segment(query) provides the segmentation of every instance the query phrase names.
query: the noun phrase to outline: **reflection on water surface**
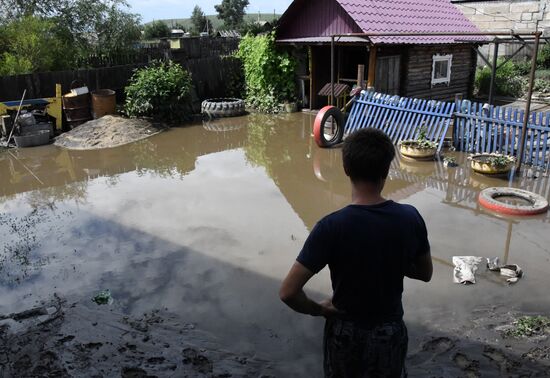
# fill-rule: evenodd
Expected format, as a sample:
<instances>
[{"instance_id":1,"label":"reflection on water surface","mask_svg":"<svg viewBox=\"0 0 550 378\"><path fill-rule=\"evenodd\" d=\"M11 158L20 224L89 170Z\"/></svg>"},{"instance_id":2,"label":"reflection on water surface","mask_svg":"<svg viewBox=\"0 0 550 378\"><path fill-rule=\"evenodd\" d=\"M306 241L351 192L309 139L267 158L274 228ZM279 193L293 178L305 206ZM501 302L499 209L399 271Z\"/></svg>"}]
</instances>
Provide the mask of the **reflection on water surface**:
<instances>
[{"instance_id":1,"label":"reflection on water surface","mask_svg":"<svg viewBox=\"0 0 550 378\"><path fill-rule=\"evenodd\" d=\"M340 165L340 149L318 150L311 136L312 115L297 114L282 116L248 116L172 130L149 139L123 147L98 151L69 151L50 146L0 153L0 254L0 312L10 312L56 293L86 299L99 289L110 288L116 309L133 314L164 307L179 313L183 319L216 334L226 348L285 363L281 368L297 374L320 373L321 320L295 315L278 302L278 284L298 252L308 233L319 218L349 203L350 187ZM457 318L479 305L491 303L513 303L520 308L550 311L546 293L550 240L547 235L549 215L526 219L504 218L483 212L476 203L477 194L484 187L509 184L504 180L471 174L462 155L456 154L461 166L447 171L440 163L395 160L384 193L390 198L415 205L426 218L436 264L434 280L430 285L407 281L405 300L407 321L412 324L428 321L442 311L457 311ZM453 255L499 256L504 262L520 264L527 275L517 286L508 287L501 281L483 273L473 289L452 284L450 263ZM530 178L533 174L526 169L522 178L513 183L549 197L550 187L547 177ZM320 298L330 293L328 274L324 272L309 285L314 296Z\"/></svg>"}]
</instances>

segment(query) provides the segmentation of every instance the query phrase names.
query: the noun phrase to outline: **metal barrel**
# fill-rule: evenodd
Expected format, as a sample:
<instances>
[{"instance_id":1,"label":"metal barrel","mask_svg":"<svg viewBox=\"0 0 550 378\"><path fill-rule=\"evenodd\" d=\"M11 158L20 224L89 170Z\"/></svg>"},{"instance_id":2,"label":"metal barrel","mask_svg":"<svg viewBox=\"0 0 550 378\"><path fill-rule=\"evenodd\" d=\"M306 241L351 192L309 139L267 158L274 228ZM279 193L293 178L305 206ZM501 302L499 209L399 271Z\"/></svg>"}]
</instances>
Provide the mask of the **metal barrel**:
<instances>
[{"instance_id":1,"label":"metal barrel","mask_svg":"<svg viewBox=\"0 0 550 378\"><path fill-rule=\"evenodd\" d=\"M108 89L100 89L92 92L92 114L94 119L100 118L104 116L104 115L115 114L116 110L116 92L112 90Z\"/></svg>"},{"instance_id":2,"label":"metal barrel","mask_svg":"<svg viewBox=\"0 0 550 378\"><path fill-rule=\"evenodd\" d=\"M66 118L71 129L92 119L90 111L90 93L78 95L66 95L62 97L63 107L65 112Z\"/></svg>"}]
</instances>

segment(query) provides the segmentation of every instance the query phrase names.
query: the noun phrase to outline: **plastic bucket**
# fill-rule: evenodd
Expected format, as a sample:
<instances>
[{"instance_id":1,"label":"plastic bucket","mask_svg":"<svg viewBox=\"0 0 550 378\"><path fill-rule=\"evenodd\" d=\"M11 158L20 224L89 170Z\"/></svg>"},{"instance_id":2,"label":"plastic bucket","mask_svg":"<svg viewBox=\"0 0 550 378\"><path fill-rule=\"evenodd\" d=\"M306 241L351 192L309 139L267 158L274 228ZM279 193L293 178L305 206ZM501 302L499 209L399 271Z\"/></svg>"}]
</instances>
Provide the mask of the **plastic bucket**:
<instances>
[{"instance_id":1,"label":"plastic bucket","mask_svg":"<svg viewBox=\"0 0 550 378\"><path fill-rule=\"evenodd\" d=\"M104 115L115 114L116 110L116 92L112 90L108 89L100 89L92 92L92 114L94 119L100 118L104 116Z\"/></svg>"}]
</instances>

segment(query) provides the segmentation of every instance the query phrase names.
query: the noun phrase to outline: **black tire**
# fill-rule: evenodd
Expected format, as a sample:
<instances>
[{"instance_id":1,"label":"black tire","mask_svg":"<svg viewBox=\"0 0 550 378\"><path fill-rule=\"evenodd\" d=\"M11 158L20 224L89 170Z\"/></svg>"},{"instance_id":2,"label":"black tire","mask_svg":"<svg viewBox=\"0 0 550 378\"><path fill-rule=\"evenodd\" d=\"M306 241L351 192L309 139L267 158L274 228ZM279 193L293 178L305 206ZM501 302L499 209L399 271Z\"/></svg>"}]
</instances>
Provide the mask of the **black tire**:
<instances>
[{"instance_id":1,"label":"black tire","mask_svg":"<svg viewBox=\"0 0 550 378\"><path fill-rule=\"evenodd\" d=\"M245 107L245 103L242 99L228 98L217 98L213 99L208 99L203 101L201 107L202 113L207 115L210 117L231 117L243 115L246 113Z\"/></svg>"},{"instance_id":2,"label":"black tire","mask_svg":"<svg viewBox=\"0 0 550 378\"><path fill-rule=\"evenodd\" d=\"M333 106L327 106L320 110L316 117L314 124L314 138L319 147L325 148L328 147L332 147L342 142L344 134L344 126L345 128L344 116L340 110ZM325 132L325 123L330 120L333 122L329 125L333 128L331 136Z\"/></svg>"}]
</instances>

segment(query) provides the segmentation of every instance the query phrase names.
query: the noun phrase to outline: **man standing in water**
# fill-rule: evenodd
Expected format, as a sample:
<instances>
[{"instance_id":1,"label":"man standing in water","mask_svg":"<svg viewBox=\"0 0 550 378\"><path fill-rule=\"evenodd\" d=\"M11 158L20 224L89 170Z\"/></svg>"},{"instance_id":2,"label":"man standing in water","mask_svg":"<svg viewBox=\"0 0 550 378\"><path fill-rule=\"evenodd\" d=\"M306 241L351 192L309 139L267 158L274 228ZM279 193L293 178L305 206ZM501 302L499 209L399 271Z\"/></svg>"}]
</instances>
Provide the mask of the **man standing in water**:
<instances>
[{"instance_id":1,"label":"man standing in water","mask_svg":"<svg viewBox=\"0 0 550 378\"><path fill-rule=\"evenodd\" d=\"M324 368L326 377L350 378L359 377L406 377L405 362L408 341L407 330L403 321L402 293L404 277L430 282L432 275L432 264L426 226L421 216L413 206L400 204L384 199L381 195L395 152L392 142L383 132L373 129L362 129L349 136L345 141L342 151L344 169L352 184L352 204L321 219L311 232L294 264L281 286L280 299L297 312L326 318L324 337ZM311 277L327 265L329 266L333 291L332 299L317 303L306 296L303 287Z\"/></svg>"}]
</instances>

